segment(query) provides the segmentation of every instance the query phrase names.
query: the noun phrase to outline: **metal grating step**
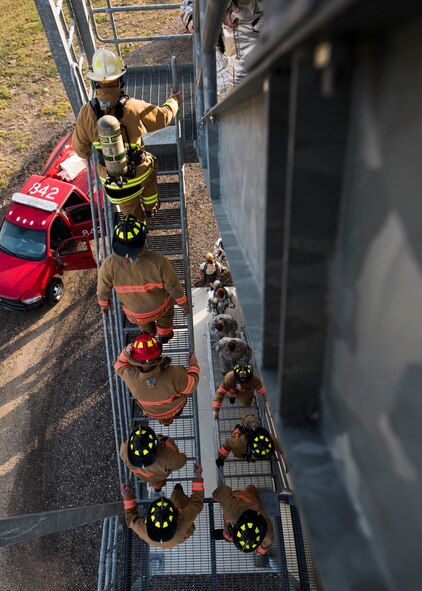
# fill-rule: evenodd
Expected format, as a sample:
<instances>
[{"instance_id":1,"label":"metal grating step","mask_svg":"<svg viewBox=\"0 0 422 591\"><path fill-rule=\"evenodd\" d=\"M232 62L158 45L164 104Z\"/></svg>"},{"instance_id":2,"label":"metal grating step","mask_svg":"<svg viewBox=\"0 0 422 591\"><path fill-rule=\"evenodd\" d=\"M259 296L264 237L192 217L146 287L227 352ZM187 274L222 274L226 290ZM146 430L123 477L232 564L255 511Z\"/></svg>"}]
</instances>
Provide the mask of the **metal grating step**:
<instances>
[{"instance_id":1,"label":"metal grating step","mask_svg":"<svg viewBox=\"0 0 422 591\"><path fill-rule=\"evenodd\" d=\"M143 100L149 103L161 105L165 102L171 93L172 88L171 75L171 70L169 66L152 66L154 67L128 68L126 79L126 91L128 95L140 100ZM181 116L182 128L182 137L184 142L193 142L196 138L195 109L194 82L193 66L189 64L182 64L178 66L179 80L179 88L182 94Z\"/></svg>"},{"instance_id":2,"label":"metal grating step","mask_svg":"<svg viewBox=\"0 0 422 591\"><path fill-rule=\"evenodd\" d=\"M174 330L174 337L167 343L163 345L163 355L167 355L171 352L175 352L179 353L182 351L189 351L189 343L188 334L187 330Z\"/></svg>"},{"instance_id":3,"label":"metal grating step","mask_svg":"<svg viewBox=\"0 0 422 591\"><path fill-rule=\"evenodd\" d=\"M150 250L154 250L159 252L165 255L183 254L183 250L182 233L177 234L155 235L147 235L147 246Z\"/></svg>"},{"instance_id":4,"label":"metal grating step","mask_svg":"<svg viewBox=\"0 0 422 591\"><path fill-rule=\"evenodd\" d=\"M180 187L178 182L163 182L158 184L158 192L159 198L162 203L169 202L180 202Z\"/></svg>"},{"instance_id":5,"label":"metal grating step","mask_svg":"<svg viewBox=\"0 0 422 591\"><path fill-rule=\"evenodd\" d=\"M187 322L186 317L183 313L180 307L176 306L175 309L175 313L173 323L175 329L187 329ZM127 324L123 329L124 334L129 336L126 344L133 342L134 338L139 334L139 328L131 323L127 323Z\"/></svg>"},{"instance_id":6,"label":"metal grating step","mask_svg":"<svg viewBox=\"0 0 422 591\"><path fill-rule=\"evenodd\" d=\"M181 213L179 207L169 208L165 208L161 207L152 217L148 219L148 230L155 230L180 229L181 225Z\"/></svg>"},{"instance_id":7,"label":"metal grating step","mask_svg":"<svg viewBox=\"0 0 422 591\"><path fill-rule=\"evenodd\" d=\"M177 157L176 153L169 155L158 155L158 176L167 175L174 175L179 173L178 166Z\"/></svg>"}]
</instances>

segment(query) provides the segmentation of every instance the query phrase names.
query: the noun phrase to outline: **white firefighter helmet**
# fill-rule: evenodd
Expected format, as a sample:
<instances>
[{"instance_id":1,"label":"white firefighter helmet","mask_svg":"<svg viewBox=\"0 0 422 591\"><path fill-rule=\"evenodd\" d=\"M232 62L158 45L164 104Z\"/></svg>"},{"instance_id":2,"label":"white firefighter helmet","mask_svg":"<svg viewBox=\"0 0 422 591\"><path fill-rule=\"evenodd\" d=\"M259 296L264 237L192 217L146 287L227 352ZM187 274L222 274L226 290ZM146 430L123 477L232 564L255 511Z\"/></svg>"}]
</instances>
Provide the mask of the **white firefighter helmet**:
<instances>
[{"instance_id":1,"label":"white firefighter helmet","mask_svg":"<svg viewBox=\"0 0 422 591\"><path fill-rule=\"evenodd\" d=\"M88 78L94 81L113 81L119 78L125 74L127 68L124 63L123 59L110 49L106 48L100 48L93 55L91 68L88 73Z\"/></svg>"}]
</instances>

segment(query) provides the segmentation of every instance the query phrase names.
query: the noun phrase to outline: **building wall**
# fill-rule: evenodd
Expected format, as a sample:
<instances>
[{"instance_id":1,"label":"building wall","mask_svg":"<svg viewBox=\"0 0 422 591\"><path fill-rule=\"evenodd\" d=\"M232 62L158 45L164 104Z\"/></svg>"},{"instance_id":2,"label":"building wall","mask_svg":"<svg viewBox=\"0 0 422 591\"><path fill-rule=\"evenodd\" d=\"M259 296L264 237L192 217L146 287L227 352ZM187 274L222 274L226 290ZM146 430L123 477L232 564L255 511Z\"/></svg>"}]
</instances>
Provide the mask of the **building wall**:
<instances>
[{"instance_id":1,"label":"building wall","mask_svg":"<svg viewBox=\"0 0 422 591\"><path fill-rule=\"evenodd\" d=\"M325 425L349 492L361 517L361 528L373 537L378 554L396 589L410 589L420 576L419 543L422 533L422 515L420 509L422 466L420 439L422 419L421 387L422 381L422 342L421 335L422 301L422 162L422 19L398 30L394 35L359 48L352 113L352 132L348 152L343 209L335 284L335 306L329 350L329 361L324 391Z\"/></svg>"},{"instance_id":2,"label":"building wall","mask_svg":"<svg viewBox=\"0 0 422 591\"><path fill-rule=\"evenodd\" d=\"M227 113L221 115L219 146L219 161L221 177L220 191L222 201L235 232L247 258L258 288L261 294L264 274L264 247L266 167L266 148L267 134L263 133L262 122L266 120L266 106L265 95L261 94ZM237 160L236 153L240 154Z\"/></svg>"}]
</instances>

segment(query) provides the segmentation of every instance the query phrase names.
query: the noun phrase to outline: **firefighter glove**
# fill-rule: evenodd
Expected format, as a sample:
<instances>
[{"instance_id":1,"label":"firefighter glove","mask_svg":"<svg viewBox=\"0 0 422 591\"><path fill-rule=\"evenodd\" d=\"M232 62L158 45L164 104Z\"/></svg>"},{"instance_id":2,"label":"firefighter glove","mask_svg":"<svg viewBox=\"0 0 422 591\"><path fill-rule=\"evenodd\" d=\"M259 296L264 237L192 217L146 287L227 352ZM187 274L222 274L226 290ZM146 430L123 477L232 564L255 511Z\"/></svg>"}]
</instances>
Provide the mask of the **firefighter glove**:
<instances>
[{"instance_id":1,"label":"firefighter glove","mask_svg":"<svg viewBox=\"0 0 422 591\"><path fill-rule=\"evenodd\" d=\"M127 484L125 483L120 486L121 493L124 499L130 499L134 498L134 492L132 487L131 484Z\"/></svg>"},{"instance_id":2,"label":"firefighter glove","mask_svg":"<svg viewBox=\"0 0 422 591\"><path fill-rule=\"evenodd\" d=\"M224 459L222 457L218 456L216 460L216 464L218 468L223 467L224 465Z\"/></svg>"},{"instance_id":3,"label":"firefighter glove","mask_svg":"<svg viewBox=\"0 0 422 591\"><path fill-rule=\"evenodd\" d=\"M201 478L202 478L203 469L201 464L198 465L194 464L193 471L193 473L194 477Z\"/></svg>"},{"instance_id":4,"label":"firefighter glove","mask_svg":"<svg viewBox=\"0 0 422 591\"><path fill-rule=\"evenodd\" d=\"M182 307L183 312L185 315L189 315L190 313L190 307L188 303L186 302Z\"/></svg>"},{"instance_id":5,"label":"firefighter glove","mask_svg":"<svg viewBox=\"0 0 422 591\"><path fill-rule=\"evenodd\" d=\"M109 312L113 310L113 309L111 304L110 304L106 306L102 306L101 309L102 314L107 318L109 317Z\"/></svg>"}]
</instances>

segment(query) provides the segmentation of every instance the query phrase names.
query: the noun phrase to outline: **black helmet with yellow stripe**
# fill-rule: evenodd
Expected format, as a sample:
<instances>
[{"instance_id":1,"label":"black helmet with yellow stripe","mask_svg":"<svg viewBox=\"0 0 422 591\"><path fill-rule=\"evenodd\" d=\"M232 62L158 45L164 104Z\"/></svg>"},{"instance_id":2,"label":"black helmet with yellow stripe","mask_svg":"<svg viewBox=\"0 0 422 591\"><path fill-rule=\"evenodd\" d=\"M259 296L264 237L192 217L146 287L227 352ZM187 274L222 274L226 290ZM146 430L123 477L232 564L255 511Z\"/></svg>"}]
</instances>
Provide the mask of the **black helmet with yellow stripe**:
<instances>
[{"instance_id":1,"label":"black helmet with yellow stripe","mask_svg":"<svg viewBox=\"0 0 422 591\"><path fill-rule=\"evenodd\" d=\"M254 458L262 460L266 460L272 457L274 454L275 449L273 440L270 434L264 427L259 427L254 429L247 434L248 440L248 444L249 450Z\"/></svg>"},{"instance_id":2,"label":"black helmet with yellow stripe","mask_svg":"<svg viewBox=\"0 0 422 591\"><path fill-rule=\"evenodd\" d=\"M128 442L128 456L129 462L135 466L140 467L148 466L154 463L157 458L157 447L158 441L155 432L148 426L144 424L140 424L130 434Z\"/></svg>"},{"instance_id":3,"label":"black helmet with yellow stripe","mask_svg":"<svg viewBox=\"0 0 422 591\"><path fill-rule=\"evenodd\" d=\"M141 253L144 248L147 231L146 225L141 222L134 216L129 214L123 218L123 220L116 225L113 236L112 247L115 254L124 257L135 257Z\"/></svg>"},{"instance_id":4,"label":"black helmet with yellow stripe","mask_svg":"<svg viewBox=\"0 0 422 591\"><path fill-rule=\"evenodd\" d=\"M236 379L242 382L247 382L252 378L253 374L253 367L251 364L245 363L239 363L235 365L233 369Z\"/></svg>"},{"instance_id":5,"label":"black helmet with yellow stripe","mask_svg":"<svg viewBox=\"0 0 422 591\"><path fill-rule=\"evenodd\" d=\"M175 506L171 500L163 496L151 503L146 519L146 523L147 533L151 540L158 542L166 542L173 538L176 532L178 520L178 512Z\"/></svg>"},{"instance_id":6,"label":"black helmet with yellow stripe","mask_svg":"<svg viewBox=\"0 0 422 591\"><path fill-rule=\"evenodd\" d=\"M244 511L236 523L233 527L233 534L232 538L235 545L241 552L246 553L252 552L258 548L264 539L267 532L268 526L266 521L262 515L257 511L250 509Z\"/></svg>"}]
</instances>

